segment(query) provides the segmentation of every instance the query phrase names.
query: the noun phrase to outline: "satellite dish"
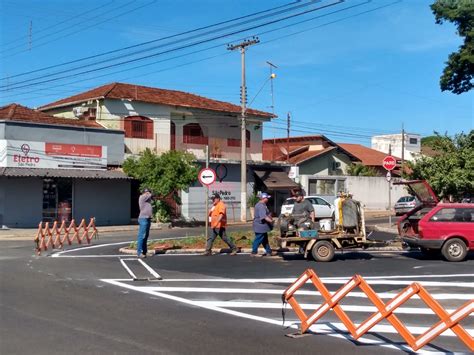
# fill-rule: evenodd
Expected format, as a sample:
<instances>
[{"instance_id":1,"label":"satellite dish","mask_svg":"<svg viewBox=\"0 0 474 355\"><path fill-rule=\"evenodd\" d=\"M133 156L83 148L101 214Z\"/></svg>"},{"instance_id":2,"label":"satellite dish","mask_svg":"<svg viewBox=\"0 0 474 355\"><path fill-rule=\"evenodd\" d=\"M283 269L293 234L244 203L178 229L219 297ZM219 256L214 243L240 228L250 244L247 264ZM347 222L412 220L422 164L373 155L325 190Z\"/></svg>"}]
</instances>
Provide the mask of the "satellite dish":
<instances>
[{"instance_id":1,"label":"satellite dish","mask_svg":"<svg viewBox=\"0 0 474 355\"><path fill-rule=\"evenodd\" d=\"M288 155L288 153L287 149L281 146L279 148L281 152L285 155Z\"/></svg>"}]
</instances>

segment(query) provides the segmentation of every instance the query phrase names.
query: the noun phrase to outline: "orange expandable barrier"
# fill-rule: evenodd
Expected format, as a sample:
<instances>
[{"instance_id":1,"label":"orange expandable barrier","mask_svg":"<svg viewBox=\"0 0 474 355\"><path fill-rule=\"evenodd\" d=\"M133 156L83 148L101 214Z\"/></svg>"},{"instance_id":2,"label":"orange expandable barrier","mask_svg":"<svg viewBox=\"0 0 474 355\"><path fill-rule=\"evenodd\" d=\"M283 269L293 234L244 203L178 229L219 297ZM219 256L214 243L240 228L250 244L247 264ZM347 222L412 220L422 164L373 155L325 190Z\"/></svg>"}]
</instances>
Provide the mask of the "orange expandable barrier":
<instances>
[{"instance_id":1,"label":"orange expandable barrier","mask_svg":"<svg viewBox=\"0 0 474 355\"><path fill-rule=\"evenodd\" d=\"M56 220L50 228L50 222L40 222L38 228L34 241L36 244L36 251L39 256L43 250L47 250L48 247L55 248L62 247L66 241L70 246L75 239L79 245L85 240L89 245L93 237L98 237L98 232L95 223L95 219L91 217L89 224L86 223L85 219L82 219L79 225L76 225L75 220L71 220L69 227L64 220L60 225Z\"/></svg>"},{"instance_id":2,"label":"orange expandable barrier","mask_svg":"<svg viewBox=\"0 0 474 355\"><path fill-rule=\"evenodd\" d=\"M361 276L355 275L343 286L337 291L331 294L316 273L311 269L307 269L297 280L284 291L283 296L284 301L289 303L301 322L300 333L305 333L310 327L332 309L345 326L354 339L358 339L372 329L376 324L385 319L389 321L411 348L416 351L430 342L448 329L452 330L457 336L470 350L474 352L474 339L459 323L474 312L474 300L469 301L449 314L429 293L423 286L414 282L385 304L377 294ZM417 295L441 320L416 338L393 312L415 295ZM374 313L357 327L339 305L340 301L355 288L362 290L376 307L378 311ZM295 292L303 286L307 281L311 281L325 301L308 317L295 298Z\"/></svg>"}]
</instances>

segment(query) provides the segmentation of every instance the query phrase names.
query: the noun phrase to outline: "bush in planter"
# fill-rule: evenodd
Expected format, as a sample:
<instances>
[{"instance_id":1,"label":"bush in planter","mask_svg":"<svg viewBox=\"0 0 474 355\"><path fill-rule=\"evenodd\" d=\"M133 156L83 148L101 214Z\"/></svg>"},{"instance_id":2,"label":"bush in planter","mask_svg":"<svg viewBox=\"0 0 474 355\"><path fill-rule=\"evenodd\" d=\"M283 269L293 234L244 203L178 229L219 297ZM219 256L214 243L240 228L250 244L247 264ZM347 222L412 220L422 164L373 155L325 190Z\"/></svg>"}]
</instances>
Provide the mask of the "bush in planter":
<instances>
[{"instance_id":1,"label":"bush in planter","mask_svg":"<svg viewBox=\"0 0 474 355\"><path fill-rule=\"evenodd\" d=\"M255 207L255 206L260 200L260 198L254 193L248 197L247 202L250 207Z\"/></svg>"},{"instance_id":2,"label":"bush in planter","mask_svg":"<svg viewBox=\"0 0 474 355\"><path fill-rule=\"evenodd\" d=\"M171 218L171 209L169 205L165 202L160 200L154 200L153 205L154 215L153 222L157 222L164 223L170 222Z\"/></svg>"}]
</instances>

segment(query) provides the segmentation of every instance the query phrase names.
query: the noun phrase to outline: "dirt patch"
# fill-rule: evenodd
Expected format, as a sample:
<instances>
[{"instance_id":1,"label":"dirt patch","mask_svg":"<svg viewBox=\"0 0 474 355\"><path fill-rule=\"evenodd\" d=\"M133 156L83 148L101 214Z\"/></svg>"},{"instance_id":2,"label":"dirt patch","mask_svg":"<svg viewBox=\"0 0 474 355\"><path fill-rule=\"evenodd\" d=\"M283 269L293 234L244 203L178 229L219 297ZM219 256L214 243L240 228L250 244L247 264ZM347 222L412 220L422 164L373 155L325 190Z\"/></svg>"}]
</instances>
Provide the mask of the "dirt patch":
<instances>
[{"instance_id":1,"label":"dirt patch","mask_svg":"<svg viewBox=\"0 0 474 355\"><path fill-rule=\"evenodd\" d=\"M186 250L189 249L205 249L206 245L206 239L204 235L199 236L192 236L187 238L179 239L153 240L148 242L148 249L153 249L158 251L178 249ZM254 239L254 233L247 231L233 231L226 234L234 243L239 248L250 248ZM213 244L213 248L223 249L228 248L227 244L217 237ZM270 231L269 236L269 243L272 248L277 248L276 233ZM130 244L129 249L136 249L136 242Z\"/></svg>"}]
</instances>

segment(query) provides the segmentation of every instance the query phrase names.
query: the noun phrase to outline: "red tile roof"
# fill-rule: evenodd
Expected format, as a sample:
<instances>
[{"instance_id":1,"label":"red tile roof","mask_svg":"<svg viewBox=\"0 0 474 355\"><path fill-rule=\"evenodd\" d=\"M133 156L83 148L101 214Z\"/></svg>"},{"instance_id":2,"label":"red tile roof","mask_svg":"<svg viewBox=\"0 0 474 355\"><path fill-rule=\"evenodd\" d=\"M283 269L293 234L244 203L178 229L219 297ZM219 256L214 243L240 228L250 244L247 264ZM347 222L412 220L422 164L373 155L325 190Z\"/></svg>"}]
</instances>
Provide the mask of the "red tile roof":
<instances>
[{"instance_id":1,"label":"red tile roof","mask_svg":"<svg viewBox=\"0 0 474 355\"><path fill-rule=\"evenodd\" d=\"M341 147L353 155L360 159L363 165L368 166L382 166L383 160L388 154L375 150L359 144L341 143L336 143ZM398 160L401 158L394 157Z\"/></svg>"},{"instance_id":2,"label":"red tile roof","mask_svg":"<svg viewBox=\"0 0 474 355\"><path fill-rule=\"evenodd\" d=\"M227 102L218 101L193 94L180 91L163 89L123 83L113 83L101 86L88 91L41 106L39 109L43 111L57 107L72 105L89 100L106 98L111 99L128 99L150 103L167 105L172 106L195 108L214 111L235 113L238 114L241 112L241 107ZM271 113L250 109L246 110L249 115L270 118L274 116Z\"/></svg>"},{"instance_id":3,"label":"red tile roof","mask_svg":"<svg viewBox=\"0 0 474 355\"><path fill-rule=\"evenodd\" d=\"M286 143L288 140L290 143L294 143L311 142L324 140L326 141L330 141L328 138L323 135L313 135L309 136L295 136L287 138L278 138L264 139L263 142L265 144L282 143Z\"/></svg>"},{"instance_id":4,"label":"red tile roof","mask_svg":"<svg viewBox=\"0 0 474 355\"><path fill-rule=\"evenodd\" d=\"M303 162L311 159L325 154L333 150L337 149L337 147L332 147L332 146L321 150L309 151L309 150L289 158L291 164L299 164Z\"/></svg>"},{"instance_id":5,"label":"red tile roof","mask_svg":"<svg viewBox=\"0 0 474 355\"><path fill-rule=\"evenodd\" d=\"M104 128L94 121L90 121L73 119L67 119L54 117L40 111L35 110L18 104L13 103L6 106L0 107L0 120L5 120L29 122L46 124L61 125L96 128Z\"/></svg>"}]
</instances>

